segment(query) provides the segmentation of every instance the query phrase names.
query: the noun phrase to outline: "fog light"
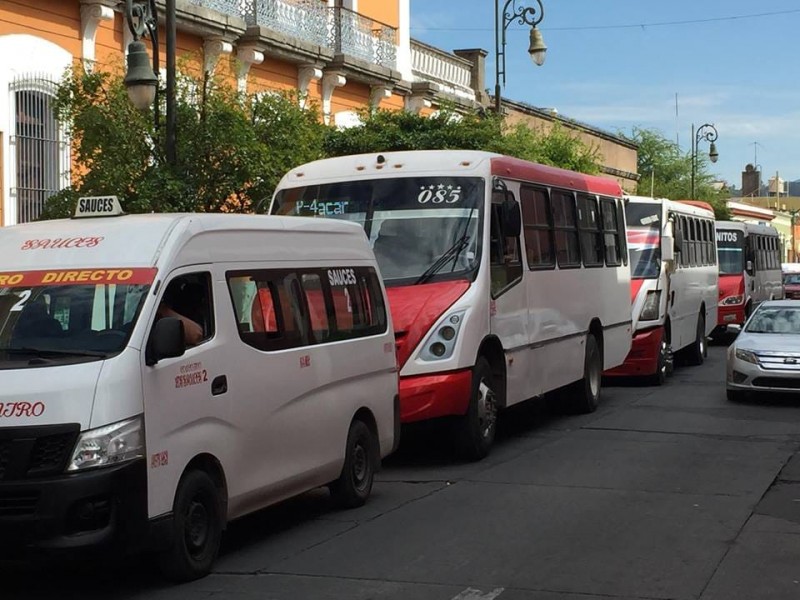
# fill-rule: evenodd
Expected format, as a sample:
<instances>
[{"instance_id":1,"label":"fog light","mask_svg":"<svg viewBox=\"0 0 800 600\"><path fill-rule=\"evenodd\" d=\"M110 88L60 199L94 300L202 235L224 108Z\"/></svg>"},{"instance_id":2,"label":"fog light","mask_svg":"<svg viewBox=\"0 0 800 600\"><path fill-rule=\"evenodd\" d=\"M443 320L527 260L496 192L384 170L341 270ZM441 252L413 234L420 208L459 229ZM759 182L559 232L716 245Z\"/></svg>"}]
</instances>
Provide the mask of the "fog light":
<instances>
[{"instance_id":1,"label":"fog light","mask_svg":"<svg viewBox=\"0 0 800 600\"><path fill-rule=\"evenodd\" d=\"M455 336L456 333L454 328L449 326L445 326L447 327L442 328L440 332L441 337L445 340L448 341L452 340Z\"/></svg>"},{"instance_id":2,"label":"fog light","mask_svg":"<svg viewBox=\"0 0 800 600\"><path fill-rule=\"evenodd\" d=\"M738 371L734 370L732 374L732 381L737 384L741 384L742 383L747 379L747 375Z\"/></svg>"},{"instance_id":3,"label":"fog light","mask_svg":"<svg viewBox=\"0 0 800 600\"><path fill-rule=\"evenodd\" d=\"M440 357L444 355L446 351L445 345L440 342L435 342L437 343L432 344L430 348L431 353L438 357Z\"/></svg>"}]
</instances>

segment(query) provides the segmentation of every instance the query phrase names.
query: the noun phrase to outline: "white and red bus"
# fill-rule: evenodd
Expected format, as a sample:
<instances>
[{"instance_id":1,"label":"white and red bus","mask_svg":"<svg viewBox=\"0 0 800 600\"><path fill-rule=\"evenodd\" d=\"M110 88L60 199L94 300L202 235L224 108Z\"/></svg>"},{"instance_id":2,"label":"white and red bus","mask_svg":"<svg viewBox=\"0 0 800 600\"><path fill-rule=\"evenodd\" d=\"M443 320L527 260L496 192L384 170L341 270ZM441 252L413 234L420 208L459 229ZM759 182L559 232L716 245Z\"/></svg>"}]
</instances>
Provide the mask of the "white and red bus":
<instances>
[{"instance_id":1,"label":"white and red bus","mask_svg":"<svg viewBox=\"0 0 800 600\"><path fill-rule=\"evenodd\" d=\"M717 257L714 244L714 215L712 207L706 203L631 196L626 198L627 235L630 254L632 318L635 333L631 351L623 365L605 374L611 376L636 376L649 378L653 384L661 385L672 368L673 353L681 352L691 364L702 364L707 352L707 337L717 324Z\"/></svg>"},{"instance_id":2,"label":"white and red bus","mask_svg":"<svg viewBox=\"0 0 800 600\"><path fill-rule=\"evenodd\" d=\"M728 221L716 222L716 236L718 252L720 277L719 286L719 315L717 332L722 332L730 325L742 325L755 308L763 301L784 298L784 292L782 278L781 243L778 231L771 225Z\"/></svg>"},{"instance_id":3,"label":"white and red bus","mask_svg":"<svg viewBox=\"0 0 800 600\"><path fill-rule=\"evenodd\" d=\"M464 455L476 459L486 456L494 439L497 410L569 385L569 393L557 395L581 411L594 411L600 398L602 371L622 363L630 347L629 271L621 190L617 182L484 152L451 150L358 155L321 160L292 169L280 182L271 206L272 214L315 216L352 220L362 224L376 255L386 287L395 330L400 377L401 421L407 423L443 417L454 418L456 442Z\"/></svg>"}]
</instances>

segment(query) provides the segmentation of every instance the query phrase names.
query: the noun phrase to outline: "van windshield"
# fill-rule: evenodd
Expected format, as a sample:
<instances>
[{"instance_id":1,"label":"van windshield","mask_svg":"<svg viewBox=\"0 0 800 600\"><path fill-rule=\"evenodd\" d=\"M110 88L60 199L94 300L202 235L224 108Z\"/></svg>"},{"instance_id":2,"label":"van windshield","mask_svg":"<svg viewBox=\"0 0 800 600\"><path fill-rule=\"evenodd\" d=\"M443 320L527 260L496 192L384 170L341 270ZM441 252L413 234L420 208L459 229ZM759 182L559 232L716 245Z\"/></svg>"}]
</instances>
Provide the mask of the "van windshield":
<instances>
[{"instance_id":1,"label":"van windshield","mask_svg":"<svg viewBox=\"0 0 800 600\"><path fill-rule=\"evenodd\" d=\"M277 194L271 210L272 214L323 217L354 221L363 226L375 253L383 278L388 285L421 283L450 278L471 276L480 263L482 215L485 182L482 178L442 177L412 177L338 182L281 190Z\"/></svg>"},{"instance_id":2,"label":"van windshield","mask_svg":"<svg viewBox=\"0 0 800 600\"><path fill-rule=\"evenodd\" d=\"M148 269L103 269L74 271L43 271L0 274L0 368L19 368L21 362L36 366L102 359L122 351L126 345L156 271Z\"/></svg>"}]
</instances>

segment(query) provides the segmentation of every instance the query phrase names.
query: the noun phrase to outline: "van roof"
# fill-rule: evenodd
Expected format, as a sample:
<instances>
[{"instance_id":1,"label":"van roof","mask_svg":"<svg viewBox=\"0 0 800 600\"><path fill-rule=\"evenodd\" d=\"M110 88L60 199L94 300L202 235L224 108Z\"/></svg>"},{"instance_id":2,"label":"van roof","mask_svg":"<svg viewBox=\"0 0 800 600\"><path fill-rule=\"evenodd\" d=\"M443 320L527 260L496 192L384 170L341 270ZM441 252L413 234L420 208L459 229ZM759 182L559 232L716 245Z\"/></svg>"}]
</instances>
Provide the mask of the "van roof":
<instances>
[{"instance_id":1,"label":"van roof","mask_svg":"<svg viewBox=\"0 0 800 600\"><path fill-rule=\"evenodd\" d=\"M0 228L0 253L4 258L5 267L0 270L15 269L68 268L90 264L95 267L154 266L171 233L177 231L189 238L201 233L215 232L295 232L300 233L323 232L364 237L363 229L357 224L341 220L258 215L176 213L162 213L106 217L42 221Z\"/></svg>"}]
</instances>

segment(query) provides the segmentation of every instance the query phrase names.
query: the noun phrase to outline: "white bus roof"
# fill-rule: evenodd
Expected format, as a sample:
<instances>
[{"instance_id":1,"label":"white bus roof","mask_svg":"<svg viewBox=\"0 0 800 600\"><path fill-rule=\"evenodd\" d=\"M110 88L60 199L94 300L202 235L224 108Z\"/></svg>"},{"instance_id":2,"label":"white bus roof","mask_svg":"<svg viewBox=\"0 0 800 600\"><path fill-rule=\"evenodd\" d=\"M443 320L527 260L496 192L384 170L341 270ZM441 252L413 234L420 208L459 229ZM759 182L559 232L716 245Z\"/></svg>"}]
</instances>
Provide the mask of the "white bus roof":
<instances>
[{"instance_id":1,"label":"white bus roof","mask_svg":"<svg viewBox=\"0 0 800 600\"><path fill-rule=\"evenodd\" d=\"M742 231L748 234L758 234L772 236L778 236L779 234L776 228L771 225L760 223L748 223L737 221L717 221L715 224L716 229L727 230L733 230Z\"/></svg>"},{"instance_id":2,"label":"white bus roof","mask_svg":"<svg viewBox=\"0 0 800 600\"><path fill-rule=\"evenodd\" d=\"M360 240L353 245L368 247L363 230L358 224L341 220L255 215L169 213L43 221L0 228L0 254L4 260L4 269L30 269L83 267L89 264L94 267L155 266L171 237L179 238L178 245L185 245L192 239L214 233L257 234L257 238L250 239L248 250L265 258L288 255L294 250L285 247L288 235L304 237L297 244L296 254L311 243L306 234L324 233L351 236ZM227 250L221 242L220 248L207 248L209 259L215 249L223 256ZM274 233L275 243L266 243L265 233ZM325 248L333 249L329 236L325 241L319 240Z\"/></svg>"},{"instance_id":3,"label":"white bus roof","mask_svg":"<svg viewBox=\"0 0 800 600\"><path fill-rule=\"evenodd\" d=\"M714 218L714 212L689 202L694 201L675 201L663 198L655 198L642 196L626 195L625 200L631 203L642 204L664 204L668 211L694 216Z\"/></svg>"}]
</instances>

